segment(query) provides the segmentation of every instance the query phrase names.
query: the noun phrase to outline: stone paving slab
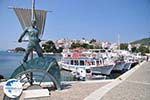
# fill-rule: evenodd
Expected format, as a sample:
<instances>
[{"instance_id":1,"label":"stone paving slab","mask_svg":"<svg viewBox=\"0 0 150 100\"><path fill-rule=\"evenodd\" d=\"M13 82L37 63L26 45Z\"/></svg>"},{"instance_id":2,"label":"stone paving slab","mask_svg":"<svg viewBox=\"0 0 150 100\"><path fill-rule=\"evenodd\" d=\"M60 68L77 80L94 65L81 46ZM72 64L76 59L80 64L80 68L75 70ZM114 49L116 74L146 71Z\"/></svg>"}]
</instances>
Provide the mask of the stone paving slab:
<instances>
[{"instance_id":1,"label":"stone paving slab","mask_svg":"<svg viewBox=\"0 0 150 100\"><path fill-rule=\"evenodd\" d=\"M128 82L124 82L122 83L113 89L104 96L101 100L150 100L150 84L145 85L145 84L138 83Z\"/></svg>"},{"instance_id":2,"label":"stone paving slab","mask_svg":"<svg viewBox=\"0 0 150 100\"><path fill-rule=\"evenodd\" d=\"M115 87L102 97L100 100L150 100L150 62L147 62L143 64L140 68L124 81L117 86Z\"/></svg>"},{"instance_id":3,"label":"stone paving slab","mask_svg":"<svg viewBox=\"0 0 150 100\"><path fill-rule=\"evenodd\" d=\"M127 78L127 80L132 81L137 81L149 83L150 81L150 62L147 62L143 64L141 68L134 73L134 74Z\"/></svg>"},{"instance_id":4,"label":"stone paving slab","mask_svg":"<svg viewBox=\"0 0 150 100\"><path fill-rule=\"evenodd\" d=\"M42 99L44 98L40 99L37 100L41 100L49 100L47 99L56 100L82 100L91 93L97 89L109 83L107 82L108 83L102 82L104 83L90 83L84 84L86 83L82 84L84 83L77 83L67 87L67 88L60 91L53 91L51 92L51 96L48 98Z\"/></svg>"}]
</instances>

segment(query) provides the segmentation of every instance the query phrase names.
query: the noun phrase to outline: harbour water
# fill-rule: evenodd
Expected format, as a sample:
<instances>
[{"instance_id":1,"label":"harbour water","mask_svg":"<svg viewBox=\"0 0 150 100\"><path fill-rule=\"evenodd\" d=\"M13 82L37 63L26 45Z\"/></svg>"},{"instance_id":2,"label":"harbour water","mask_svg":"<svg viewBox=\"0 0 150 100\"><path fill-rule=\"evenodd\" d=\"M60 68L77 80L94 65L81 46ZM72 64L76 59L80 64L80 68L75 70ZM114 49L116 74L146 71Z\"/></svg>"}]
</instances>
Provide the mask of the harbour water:
<instances>
[{"instance_id":1,"label":"harbour water","mask_svg":"<svg viewBox=\"0 0 150 100\"><path fill-rule=\"evenodd\" d=\"M8 79L14 71L21 63L24 56L24 53L15 53L3 51L0 51L0 75L3 75L5 79ZM64 81L73 81L74 79L73 75L69 72L67 71L61 70L61 80ZM53 55L51 54L47 54L44 56L49 56L54 58L58 61L61 59L61 55L57 54ZM113 79L117 77L123 73L117 73L112 71L110 76L112 76L107 78L111 78ZM35 55L34 57L36 57Z\"/></svg>"},{"instance_id":2,"label":"harbour water","mask_svg":"<svg viewBox=\"0 0 150 100\"><path fill-rule=\"evenodd\" d=\"M4 78L8 79L16 68L21 64L24 54L25 53L13 53L4 51L0 51L0 75L3 75L4 77ZM74 79L71 77L73 77L70 72L62 71L61 72L62 80L65 81ZM55 60L59 60L60 58L60 56L56 55L58 56L47 55L55 58L57 59Z\"/></svg>"},{"instance_id":3,"label":"harbour water","mask_svg":"<svg viewBox=\"0 0 150 100\"><path fill-rule=\"evenodd\" d=\"M13 53L2 51L0 51L0 74L4 76L5 78L9 78L10 76L16 68L20 65L21 61L23 58L23 54L21 53Z\"/></svg>"}]
</instances>

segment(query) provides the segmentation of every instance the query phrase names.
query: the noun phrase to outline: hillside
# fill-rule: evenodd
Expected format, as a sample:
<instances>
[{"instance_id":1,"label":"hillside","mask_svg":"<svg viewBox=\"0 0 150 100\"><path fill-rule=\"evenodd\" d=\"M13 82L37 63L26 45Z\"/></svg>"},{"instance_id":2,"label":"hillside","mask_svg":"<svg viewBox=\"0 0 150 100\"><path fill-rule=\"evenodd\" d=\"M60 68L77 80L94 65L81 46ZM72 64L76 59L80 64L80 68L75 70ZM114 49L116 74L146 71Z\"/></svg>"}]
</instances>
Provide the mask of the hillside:
<instances>
[{"instance_id":1,"label":"hillside","mask_svg":"<svg viewBox=\"0 0 150 100\"><path fill-rule=\"evenodd\" d=\"M138 40L137 40L133 42L130 43L132 44L139 44L150 45L150 38L146 38Z\"/></svg>"}]
</instances>

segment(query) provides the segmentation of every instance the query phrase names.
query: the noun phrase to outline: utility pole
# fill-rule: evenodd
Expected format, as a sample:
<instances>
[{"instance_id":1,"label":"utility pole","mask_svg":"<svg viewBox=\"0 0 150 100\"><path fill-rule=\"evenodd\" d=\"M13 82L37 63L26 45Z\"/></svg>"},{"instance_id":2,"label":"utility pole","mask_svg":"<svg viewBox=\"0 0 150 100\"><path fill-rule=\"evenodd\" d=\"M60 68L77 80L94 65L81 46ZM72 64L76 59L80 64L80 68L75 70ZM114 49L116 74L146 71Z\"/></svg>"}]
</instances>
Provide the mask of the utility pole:
<instances>
[{"instance_id":1,"label":"utility pole","mask_svg":"<svg viewBox=\"0 0 150 100\"><path fill-rule=\"evenodd\" d=\"M117 40L118 44L118 48L120 51L120 34L118 34L118 42Z\"/></svg>"},{"instance_id":2,"label":"utility pole","mask_svg":"<svg viewBox=\"0 0 150 100\"><path fill-rule=\"evenodd\" d=\"M150 54L150 41L149 42L148 46L149 52ZM150 32L149 33L148 39L150 40Z\"/></svg>"}]
</instances>

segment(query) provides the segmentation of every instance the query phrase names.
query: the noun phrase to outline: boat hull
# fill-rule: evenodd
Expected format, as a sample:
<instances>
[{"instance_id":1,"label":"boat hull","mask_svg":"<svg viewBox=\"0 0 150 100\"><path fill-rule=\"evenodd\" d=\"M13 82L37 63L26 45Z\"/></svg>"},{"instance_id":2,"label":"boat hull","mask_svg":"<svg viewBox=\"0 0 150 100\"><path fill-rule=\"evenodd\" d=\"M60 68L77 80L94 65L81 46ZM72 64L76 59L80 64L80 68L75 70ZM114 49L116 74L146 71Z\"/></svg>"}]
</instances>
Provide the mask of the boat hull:
<instances>
[{"instance_id":1,"label":"boat hull","mask_svg":"<svg viewBox=\"0 0 150 100\"><path fill-rule=\"evenodd\" d=\"M115 67L114 65L113 71L122 71L124 68L126 63L116 63Z\"/></svg>"},{"instance_id":2,"label":"boat hull","mask_svg":"<svg viewBox=\"0 0 150 100\"><path fill-rule=\"evenodd\" d=\"M92 73L93 74L97 74L106 75L110 75L111 72L114 67L114 65L104 65L106 66L95 67L91 67Z\"/></svg>"},{"instance_id":3,"label":"boat hull","mask_svg":"<svg viewBox=\"0 0 150 100\"><path fill-rule=\"evenodd\" d=\"M126 63L124 66L123 70L125 70L126 71L131 69L131 67L132 63L128 62L130 63Z\"/></svg>"}]
</instances>

